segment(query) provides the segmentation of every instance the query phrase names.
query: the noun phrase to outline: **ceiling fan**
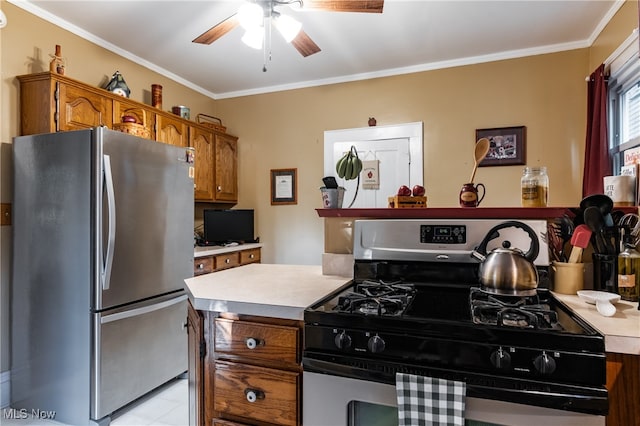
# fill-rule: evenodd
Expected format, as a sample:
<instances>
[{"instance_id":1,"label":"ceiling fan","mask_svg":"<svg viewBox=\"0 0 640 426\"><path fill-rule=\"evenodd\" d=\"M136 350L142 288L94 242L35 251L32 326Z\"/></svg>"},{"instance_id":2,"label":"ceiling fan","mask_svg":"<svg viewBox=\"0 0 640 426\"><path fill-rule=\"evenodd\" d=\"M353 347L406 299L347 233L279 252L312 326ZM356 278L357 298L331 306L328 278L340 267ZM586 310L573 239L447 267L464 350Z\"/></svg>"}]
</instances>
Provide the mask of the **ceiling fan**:
<instances>
[{"instance_id":1,"label":"ceiling fan","mask_svg":"<svg viewBox=\"0 0 640 426\"><path fill-rule=\"evenodd\" d=\"M283 5L299 4L301 10L319 10L337 12L353 12L382 13L384 0L252 0L245 4L235 13L211 28L193 40L194 43L210 44L234 29L238 26L243 26L246 32L242 42L257 49L264 47L263 40L266 33L265 28L267 24L273 24L283 36L287 42L291 43L304 58L317 53L322 49L301 29L301 24L294 19L279 12L276 8Z\"/></svg>"}]
</instances>

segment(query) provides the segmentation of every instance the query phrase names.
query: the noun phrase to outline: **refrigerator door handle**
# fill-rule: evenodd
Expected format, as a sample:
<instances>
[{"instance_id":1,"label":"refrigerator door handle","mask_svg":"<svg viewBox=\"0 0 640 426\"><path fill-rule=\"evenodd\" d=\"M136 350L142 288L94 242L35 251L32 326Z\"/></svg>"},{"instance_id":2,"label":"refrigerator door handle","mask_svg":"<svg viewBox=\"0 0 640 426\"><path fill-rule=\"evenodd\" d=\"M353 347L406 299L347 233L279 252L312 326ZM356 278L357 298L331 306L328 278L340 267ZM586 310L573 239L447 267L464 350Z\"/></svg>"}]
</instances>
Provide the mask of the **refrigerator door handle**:
<instances>
[{"instance_id":1,"label":"refrigerator door handle","mask_svg":"<svg viewBox=\"0 0 640 426\"><path fill-rule=\"evenodd\" d=\"M106 255L103 260L102 277L102 287L104 291L109 289L112 266L113 262L115 242L116 222L116 214L115 199L113 183L113 179L109 155L103 155L104 169L104 179L107 197L108 213L107 222L108 220L108 237Z\"/></svg>"},{"instance_id":2,"label":"refrigerator door handle","mask_svg":"<svg viewBox=\"0 0 640 426\"><path fill-rule=\"evenodd\" d=\"M148 306L143 307L130 310L102 316L99 323L104 324L111 322L144 314L166 308L173 305L180 303L189 297L185 294L178 297Z\"/></svg>"}]
</instances>

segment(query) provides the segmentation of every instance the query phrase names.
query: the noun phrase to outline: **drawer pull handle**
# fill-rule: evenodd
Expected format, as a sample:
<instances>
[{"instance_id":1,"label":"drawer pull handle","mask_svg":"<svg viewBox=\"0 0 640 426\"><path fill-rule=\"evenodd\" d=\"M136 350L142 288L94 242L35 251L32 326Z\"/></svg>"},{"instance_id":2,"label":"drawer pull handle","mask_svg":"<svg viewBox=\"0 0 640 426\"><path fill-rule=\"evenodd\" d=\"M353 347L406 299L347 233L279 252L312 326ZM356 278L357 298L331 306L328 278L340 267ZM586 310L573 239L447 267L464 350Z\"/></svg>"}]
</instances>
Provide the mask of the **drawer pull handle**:
<instances>
[{"instance_id":1,"label":"drawer pull handle","mask_svg":"<svg viewBox=\"0 0 640 426\"><path fill-rule=\"evenodd\" d=\"M260 391L261 390L247 388L244 392L247 400L248 402L252 403L256 402L258 399L262 399L266 398L264 392Z\"/></svg>"},{"instance_id":2,"label":"drawer pull handle","mask_svg":"<svg viewBox=\"0 0 640 426\"><path fill-rule=\"evenodd\" d=\"M229 258L226 258L225 261L226 264L229 264L231 262Z\"/></svg>"},{"instance_id":3,"label":"drawer pull handle","mask_svg":"<svg viewBox=\"0 0 640 426\"><path fill-rule=\"evenodd\" d=\"M197 268L200 269L204 269L204 265L205 264L201 263L199 264L198 264Z\"/></svg>"},{"instance_id":4,"label":"drawer pull handle","mask_svg":"<svg viewBox=\"0 0 640 426\"><path fill-rule=\"evenodd\" d=\"M245 340L246 345L248 349L254 349L258 346L264 346L264 340L259 339L250 337Z\"/></svg>"},{"instance_id":5,"label":"drawer pull handle","mask_svg":"<svg viewBox=\"0 0 640 426\"><path fill-rule=\"evenodd\" d=\"M254 259L255 255L254 257L254 254L250 254L249 257L250 259Z\"/></svg>"}]
</instances>

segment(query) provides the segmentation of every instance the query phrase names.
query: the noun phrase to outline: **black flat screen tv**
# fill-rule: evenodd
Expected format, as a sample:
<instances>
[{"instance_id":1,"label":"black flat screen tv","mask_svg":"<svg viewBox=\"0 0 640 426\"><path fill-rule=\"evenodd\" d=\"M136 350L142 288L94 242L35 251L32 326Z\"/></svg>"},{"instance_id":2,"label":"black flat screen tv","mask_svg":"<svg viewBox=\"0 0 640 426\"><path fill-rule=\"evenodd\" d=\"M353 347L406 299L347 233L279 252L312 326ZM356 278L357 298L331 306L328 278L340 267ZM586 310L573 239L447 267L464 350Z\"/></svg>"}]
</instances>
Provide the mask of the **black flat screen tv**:
<instances>
[{"instance_id":1,"label":"black flat screen tv","mask_svg":"<svg viewBox=\"0 0 640 426\"><path fill-rule=\"evenodd\" d=\"M221 245L229 243L246 243L255 241L254 234L254 210L244 209L217 210L211 209L205 209L203 214L204 216L204 243L207 245Z\"/></svg>"}]
</instances>

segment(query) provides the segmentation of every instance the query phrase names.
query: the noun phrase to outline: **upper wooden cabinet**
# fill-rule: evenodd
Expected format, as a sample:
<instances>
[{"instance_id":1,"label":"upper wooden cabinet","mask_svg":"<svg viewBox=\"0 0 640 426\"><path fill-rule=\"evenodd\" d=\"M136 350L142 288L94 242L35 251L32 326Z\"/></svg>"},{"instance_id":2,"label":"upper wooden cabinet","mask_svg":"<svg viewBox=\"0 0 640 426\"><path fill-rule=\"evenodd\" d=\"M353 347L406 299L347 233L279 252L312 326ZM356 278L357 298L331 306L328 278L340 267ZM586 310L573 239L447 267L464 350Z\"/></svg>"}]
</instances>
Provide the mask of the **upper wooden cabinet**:
<instances>
[{"instance_id":1,"label":"upper wooden cabinet","mask_svg":"<svg viewBox=\"0 0 640 426\"><path fill-rule=\"evenodd\" d=\"M21 133L23 135L83 129L102 125L112 127L112 111L113 105L112 98L104 97L105 90L81 85L71 79L51 73L40 73L17 77L21 84L21 101L20 105Z\"/></svg>"},{"instance_id":2,"label":"upper wooden cabinet","mask_svg":"<svg viewBox=\"0 0 640 426\"><path fill-rule=\"evenodd\" d=\"M188 125L184 120L177 116L167 113L158 113L156 116L156 129L155 140L161 142L177 146L187 147L189 142L188 137Z\"/></svg>"},{"instance_id":3,"label":"upper wooden cabinet","mask_svg":"<svg viewBox=\"0 0 640 426\"><path fill-rule=\"evenodd\" d=\"M227 203L236 203L238 198L237 185L237 137L217 132L211 129L192 126L190 130L190 146L195 148L195 162L196 166L195 185L195 201Z\"/></svg>"},{"instance_id":4,"label":"upper wooden cabinet","mask_svg":"<svg viewBox=\"0 0 640 426\"><path fill-rule=\"evenodd\" d=\"M74 130L102 126L113 128L114 123L121 123L123 115L131 115L136 117L137 123L142 124L149 130L150 139L177 146L195 148L195 192L194 197L196 201L222 203L230 205L237 203L237 138L213 129L205 124L196 123L153 107L115 94L103 89L91 86L65 76L48 72L17 76L20 83L20 107L21 135Z\"/></svg>"},{"instance_id":5,"label":"upper wooden cabinet","mask_svg":"<svg viewBox=\"0 0 640 426\"><path fill-rule=\"evenodd\" d=\"M238 197L237 190L237 138L226 134L215 134L215 199L219 201L236 202Z\"/></svg>"}]
</instances>

